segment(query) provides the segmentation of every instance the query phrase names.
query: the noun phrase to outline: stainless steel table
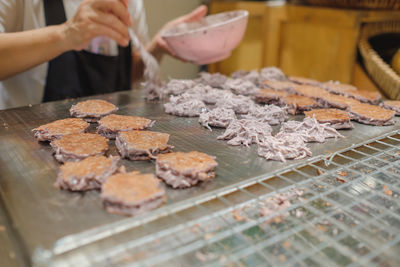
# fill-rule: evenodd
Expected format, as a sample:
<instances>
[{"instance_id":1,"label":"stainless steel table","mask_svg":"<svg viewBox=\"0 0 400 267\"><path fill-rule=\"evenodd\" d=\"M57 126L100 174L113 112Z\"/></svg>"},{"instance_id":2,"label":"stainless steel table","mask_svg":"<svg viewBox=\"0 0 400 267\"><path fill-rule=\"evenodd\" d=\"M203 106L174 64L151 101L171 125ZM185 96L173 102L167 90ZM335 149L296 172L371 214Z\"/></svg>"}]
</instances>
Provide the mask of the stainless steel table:
<instances>
[{"instance_id":1,"label":"stainless steel table","mask_svg":"<svg viewBox=\"0 0 400 267\"><path fill-rule=\"evenodd\" d=\"M145 103L140 90L112 94L98 97L109 101L120 107L119 114L143 116L157 121L152 130L171 133L170 143L175 146L175 151L199 150L216 156L219 163L216 179L191 189L175 190L166 187L168 201L163 207L135 218L127 218L105 213L97 190L83 194L60 191L53 186L60 165L53 158L49 144L35 142L31 129L54 120L69 117L69 107L78 100L70 100L0 111L0 184L1 200L20 240L19 245L24 254L35 265L74 266L135 264L145 266L155 264L186 265L224 264L231 261L251 266L282 263L295 264L360 264L399 263L400 241L400 210L398 196L398 157L400 142L398 120L394 126L376 127L357 124L354 130L341 132L347 138L329 141L324 144L310 144L313 154L310 158L283 163L265 160L257 156L256 147L231 147L216 138L223 130L210 131L198 125L197 118L179 118L165 114L160 103ZM304 190L301 200L294 200L289 210L270 216L285 215L279 223L258 214L262 199L293 188ZM123 160L128 171L154 172L154 162L134 162ZM232 219L232 211L243 207L248 219L243 221ZM117 155L114 144L110 142L110 154ZM338 171L345 171L347 176L337 180ZM352 225L345 220L359 222Z\"/></svg>"},{"instance_id":2,"label":"stainless steel table","mask_svg":"<svg viewBox=\"0 0 400 267\"><path fill-rule=\"evenodd\" d=\"M12 226L7 215L6 215L4 207L0 206L0 256L1 266L8 267L24 266L28 263L24 256L21 252L19 244L16 238L15 233L12 228Z\"/></svg>"}]
</instances>

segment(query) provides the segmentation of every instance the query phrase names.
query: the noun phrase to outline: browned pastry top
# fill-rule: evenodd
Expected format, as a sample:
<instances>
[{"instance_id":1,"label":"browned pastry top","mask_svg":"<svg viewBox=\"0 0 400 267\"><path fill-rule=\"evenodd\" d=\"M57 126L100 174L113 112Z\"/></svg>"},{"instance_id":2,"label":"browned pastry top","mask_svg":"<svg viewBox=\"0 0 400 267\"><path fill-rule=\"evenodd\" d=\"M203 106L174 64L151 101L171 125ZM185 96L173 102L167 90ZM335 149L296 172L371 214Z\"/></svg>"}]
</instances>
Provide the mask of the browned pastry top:
<instances>
[{"instance_id":1,"label":"browned pastry top","mask_svg":"<svg viewBox=\"0 0 400 267\"><path fill-rule=\"evenodd\" d=\"M98 124L103 126L110 130L115 131L122 130L120 131L135 130L140 130L144 129L148 127L152 124L152 121L146 118L133 116L128 116L112 114L104 117L100 120L99 119Z\"/></svg>"},{"instance_id":2,"label":"browned pastry top","mask_svg":"<svg viewBox=\"0 0 400 267\"><path fill-rule=\"evenodd\" d=\"M83 132L89 127L89 123L85 122L83 119L77 118L69 118L65 119L59 120L43 125L39 126L39 127L32 130L37 131L46 131L51 135L55 135L59 136L71 134L75 133L79 133Z\"/></svg>"},{"instance_id":3,"label":"browned pastry top","mask_svg":"<svg viewBox=\"0 0 400 267\"><path fill-rule=\"evenodd\" d=\"M358 88L354 86L349 84L336 83L332 82L328 82L324 83L325 86L337 92L343 92L343 93L351 91L356 91L357 89Z\"/></svg>"},{"instance_id":4,"label":"browned pastry top","mask_svg":"<svg viewBox=\"0 0 400 267\"><path fill-rule=\"evenodd\" d=\"M339 95L332 94L330 93L322 98L331 103L334 103L343 105L347 107L360 104L360 101L356 100L352 98L346 97Z\"/></svg>"},{"instance_id":5,"label":"browned pastry top","mask_svg":"<svg viewBox=\"0 0 400 267\"><path fill-rule=\"evenodd\" d=\"M380 120L385 121L389 120L395 115L395 111L382 108L382 107L377 106L368 104L361 103L359 104L350 106L350 110L349 111L355 114L375 120Z\"/></svg>"},{"instance_id":6,"label":"browned pastry top","mask_svg":"<svg viewBox=\"0 0 400 267\"><path fill-rule=\"evenodd\" d=\"M288 94L287 92L283 91L276 90L272 89L260 89L255 95L256 97L260 97L260 98L264 97L271 98L287 96Z\"/></svg>"},{"instance_id":7,"label":"browned pastry top","mask_svg":"<svg viewBox=\"0 0 400 267\"><path fill-rule=\"evenodd\" d=\"M291 82L285 81L277 81L267 80L263 82L263 85L276 90L291 90L289 89L293 88L293 85L295 85Z\"/></svg>"},{"instance_id":8,"label":"browned pastry top","mask_svg":"<svg viewBox=\"0 0 400 267\"><path fill-rule=\"evenodd\" d=\"M67 162L60 167L62 179L67 181L71 176L80 177L89 176L87 175L99 176L112 167L114 160L119 157L110 157L108 158L104 156L92 156L78 162Z\"/></svg>"},{"instance_id":9,"label":"browned pastry top","mask_svg":"<svg viewBox=\"0 0 400 267\"><path fill-rule=\"evenodd\" d=\"M152 174L142 174L137 171L126 173L121 173L110 176L102 186L102 198L114 202L121 202L122 205L133 205L141 203L155 198L164 195L164 190L161 186L160 181Z\"/></svg>"},{"instance_id":10,"label":"browned pastry top","mask_svg":"<svg viewBox=\"0 0 400 267\"><path fill-rule=\"evenodd\" d=\"M354 91L349 91L347 94L348 96L357 97L372 101L380 100L381 98L381 94L378 92L374 91L356 90Z\"/></svg>"},{"instance_id":11,"label":"browned pastry top","mask_svg":"<svg viewBox=\"0 0 400 267\"><path fill-rule=\"evenodd\" d=\"M211 170L219 164L215 161L215 157L196 151L186 153L182 152L175 152L166 154L162 154L158 155L157 160L157 164L161 164L181 173L182 172L186 172L191 171L196 172L205 172Z\"/></svg>"},{"instance_id":12,"label":"browned pastry top","mask_svg":"<svg viewBox=\"0 0 400 267\"><path fill-rule=\"evenodd\" d=\"M96 134L84 133L77 134L66 135L59 139L51 142L51 146L56 148L58 147L62 149L68 153L73 153L79 155L93 155L101 153L108 149L108 140L104 137Z\"/></svg>"},{"instance_id":13,"label":"browned pastry top","mask_svg":"<svg viewBox=\"0 0 400 267\"><path fill-rule=\"evenodd\" d=\"M336 109L312 109L314 110L304 112L307 117L315 117L316 120L320 122L324 122L335 121L339 120L342 121L348 121L351 119L350 118L347 111Z\"/></svg>"},{"instance_id":14,"label":"browned pastry top","mask_svg":"<svg viewBox=\"0 0 400 267\"><path fill-rule=\"evenodd\" d=\"M309 97L321 98L327 96L325 95L330 94L327 91L319 87L311 85L295 85L294 88L294 90L297 94Z\"/></svg>"},{"instance_id":15,"label":"browned pastry top","mask_svg":"<svg viewBox=\"0 0 400 267\"><path fill-rule=\"evenodd\" d=\"M160 148L162 150L168 147L169 134L165 133L155 132L149 131L145 131L131 130L133 131L121 132L119 133L119 137L123 139L129 146L145 150Z\"/></svg>"},{"instance_id":16,"label":"browned pastry top","mask_svg":"<svg viewBox=\"0 0 400 267\"><path fill-rule=\"evenodd\" d=\"M117 107L113 104L103 100L89 100L81 102L80 102L70 108L72 109L76 112L95 116L96 115L100 116L101 115L110 113L117 110Z\"/></svg>"},{"instance_id":17,"label":"browned pastry top","mask_svg":"<svg viewBox=\"0 0 400 267\"><path fill-rule=\"evenodd\" d=\"M400 101L398 100L386 100L385 102L384 100L384 105L390 107L396 107L400 108Z\"/></svg>"},{"instance_id":18,"label":"browned pastry top","mask_svg":"<svg viewBox=\"0 0 400 267\"><path fill-rule=\"evenodd\" d=\"M289 95L284 97L283 96L282 100L285 104L290 105L295 105L300 108L303 107L307 107L313 105L317 105L317 104L312 98L304 96L294 95Z\"/></svg>"},{"instance_id":19,"label":"browned pastry top","mask_svg":"<svg viewBox=\"0 0 400 267\"><path fill-rule=\"evenodd\" d=\"M289 80L296 83L301 84L320 84L320 82L316 80L308 78L292 76L288 78L290 79Z\"/></svg>"}]
</instances>

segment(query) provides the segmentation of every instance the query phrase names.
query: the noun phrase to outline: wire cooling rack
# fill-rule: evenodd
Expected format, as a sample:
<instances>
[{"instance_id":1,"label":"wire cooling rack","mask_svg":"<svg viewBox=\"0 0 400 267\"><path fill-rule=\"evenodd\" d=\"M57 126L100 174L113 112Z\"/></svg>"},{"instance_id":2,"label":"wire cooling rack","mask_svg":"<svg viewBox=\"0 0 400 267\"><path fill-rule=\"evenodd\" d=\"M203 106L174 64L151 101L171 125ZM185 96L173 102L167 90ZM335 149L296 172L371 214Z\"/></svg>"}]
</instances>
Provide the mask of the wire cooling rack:
<instances>
[{"instance_id":1,"label":"wire cooling rack","mask_svg":"<svg viewBox=\"0 0 400 267\"><path fill-rule=\"evenodd\" d=\"M329 157L319 157L301 165L280 170L270 176L253 179L180 209L170 209L157 219L139 222L128 229L115 229L115 233L103 239L57 255L43 262L44 257L37 257L36 265L49 264L56 266L132 266L218 266L222 265L241 266L270 266L274 265L309 266L400 266L400 208L399 204L400 180L400 132L393 132L338 152ZM267 213L261 211L272 201L277 202L276 209L269 209ZM43 256L45 252L37 254Z\"/></svg>"}]
</instances>

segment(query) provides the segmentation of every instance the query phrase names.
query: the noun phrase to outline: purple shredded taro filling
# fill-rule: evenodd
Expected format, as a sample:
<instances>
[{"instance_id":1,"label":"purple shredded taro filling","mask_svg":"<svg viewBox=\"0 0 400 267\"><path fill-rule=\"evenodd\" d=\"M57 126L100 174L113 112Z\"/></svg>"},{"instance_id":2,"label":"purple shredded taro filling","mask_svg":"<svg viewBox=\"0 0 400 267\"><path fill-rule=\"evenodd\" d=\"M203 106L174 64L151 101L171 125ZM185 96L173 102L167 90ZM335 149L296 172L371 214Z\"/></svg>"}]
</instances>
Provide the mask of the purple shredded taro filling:
<instances>
[{"instance_id":1,"label":"purple shredded taro filling","mask_svg":"<svg viewBox=\"0 0 400 267\"><path fill-rule=\"evenodd\" d=\"M218 107L214 109L200 114L199 119L199 123L210 130L211 131L212 130L210 126L225 128L234 120L236 119L235 113L232 109L222 108Z\"/></svg>"},{"instance_id":2,"label":"purple shredded taro filling","mask_svg":"<svg viewBox=\"0 0 400 267\"><path fill-rule=\"evenodd\" d=\"M246 96L253 95L259 91L259 88L252 82L244 79L238 78L236 79L230 79L225 83L224 87L232 92L237 95L244 95Z\"/></svg>"},{"instance_id":3,"label":"purple shredded taro filling","mask_svg":"<svg viewBox=\"0 0 400 267\"><path fill-rule=\"evenodd\" d=\"M183 79L172 79L165 85L167 86L163 87L163 95L179 95L184 93L191 88L195 87L197 85L196 84L193 80Z\"/></svg>"},{"instance_id":4,"label":"purple shredded taro filling","mask_svg":"<svg viewBox=\"0 0 400 267\"><path fill-rule=\"evenodd\" d=\"M181 94L182 98L187 99L197 99L207 104L214 105L218 100L229 97L229 96L233 95L230 91L226 90L216 89L211 87L207 85L199 84L198 84L193 87L187 90L185 93Z\"/></svg>"},{"instance_id":5,"label":"purple shredded taro filling","mask_svg":"<svg viewBox=\"0 0 400 267\"><path fill-rule=\"evenodd\" d=\"M295 133L302 137L305 142L316 142L323 143L328 138L336 138L340 137L343 138L344 136L340 134L337 130L331 127L329 123L325 123L321 124L314 118L306 117L302 122L296 121L289 121L283 124L280 130L276 137L287 135L285 134Z\"/></svg>"},{"instance_id":6,"label":"purple shredded taro filling","mask_svg":"<svg viewBox=\"0 0 400 267\"><path fill-rule=\"evenodd\" d=\"M260 75L258 71L257 70L253 70L248 72L241 70L234 72L231 76L232 78L237 79L241 79L252 82L253 84L258 85L259 81L259 77Z\"/></svg>"},{"instance_id":7,"label":"purple shredded taro filling","mask_svg":"<svg viewBox=\"0 0 400 267\"><path fill-rule=\"evenodd\" d=\"M170 98L170 102L164 104L165 112L173 115L180 116L191 117L195 117L200 115L200 113L205 112L207 109L205 103L200 100L193 98L189 95L185 93L185 94L178 96L171 96Z\"/></svg>"},{"instance_id":8,"label":"purple shredded taro filling","mask_svg":"<svg viewBox=\"0 0 400 267\"><path fill-rule=\"evenodd\" d=\"M269 124L261 122L255 119L243 119L239 120L235 120L230 123L225 132L221 135L216 138L222 140L229 140L226 144L235 146L240 145L250 146L252 144L257 143L262 139L266 137L271 135L272 129Z\"/></svg>"},{"instance_id":9,"label":"purple shredded taro filling","mask_svg":"<svg viewBox=\"0 0 400 267\"><path fill-rule=\"evenodd\" d=\"M268 160L272 160L286 162L286 159L301 159L311 155L311 151L306 145L302 137L295 133L289 133L284 135L278 136L269 136L259 141L258 146L258 155Z\"/></svg>"},{"instance_id":10,"label":"purple shredded taro filling","mask_svg":"<svg viewBox=\"0 0 400 267\"><path fill-rule=\"evenodd\" d=\"M217 100L216 107L222 107L234 110L236 114L244 114L248 113L249 109L255 104L249 97L238 95L231 94L227 94L226 97Z\"/></svg>"},{"instance_id":11,"label":"purple shredded taro filling","mask_svg":"<svg viewBox=\"0 0 400 267\"><path fill-rule=\"evenodd\" d=\"M243 115L242 118L250 119L253 118L265 123L267 123L270 125L278 125L285 121L287 118L287 112L285 108L282 108L275 105L264 105L266 106L253 105L249 110L248 114L247 115Z\"/></svg>"},{"instance_id":12,"label":"purple shredded taro filling","mask_svg":"<svg viewBox=\"0 0 400 267\"><path fill-rule=\"evenodd\" d=\"M261 83L267 80L280 81L286 81L287 79L286 75L278 68L274 67L269 67L261 69L260 74L259 82L261 82Z\"/></svg>"},{"instance_id":13,"label":"purple shredded taro filling","mask_svg":"<svg viewBox=\"0 0 400 267\"><path fill-rule=\"evenodd\" d=\"M233 95L230 91L226 90L214 89L212 89L208 91L203 95L203 100L206 104L215 105L218 101L222 101L222 99L228 98L232 96Z\"/></svg>"},{"instance_id":14,"label":"purple shredded taro filling","mask_svg":"<svg viewBox=\"0 0 400 267\"><path fill-rule=\"evenodd\" d=\"M146 81L142 84L145 89L145 91L146 99L150 101L163 99L164 95L163 94L163 89L162 89L164 86L162 82L160 81L153 80L150 80Z\"/></svg>"},{"instance_id":15,"label":"purple shredded taro filling","mask_svg":"<svg viewBox=\"0 0 400 267\"><path fill-rule=\"evenodd\" d=\"M287 79L286 75L278 68L274 67L266 67L268 68L263 68L259 73L257 70L253 70L249 72L244 71L240 70L235 72L231 75L232 78L237 79L243 79L251 82L255 85L257 86L261 86L262 85L264 81L268 80L281 81L286 81Z\"/></svg>"},{"instance_id":16,"label":"purple shredded taro filling","mask_svg":"<svg viewBox=\"0 0 400 267\"><path fill-rule=\"evenodd\" d=\"M199 78L195 80L195 82L210 86L216 88L223 88L224 85L228 78L228 77L222 74L218 73L213 73L213 74L206 72L202 72L198 75L200 76Z\"/></svg>"}]
</instances>

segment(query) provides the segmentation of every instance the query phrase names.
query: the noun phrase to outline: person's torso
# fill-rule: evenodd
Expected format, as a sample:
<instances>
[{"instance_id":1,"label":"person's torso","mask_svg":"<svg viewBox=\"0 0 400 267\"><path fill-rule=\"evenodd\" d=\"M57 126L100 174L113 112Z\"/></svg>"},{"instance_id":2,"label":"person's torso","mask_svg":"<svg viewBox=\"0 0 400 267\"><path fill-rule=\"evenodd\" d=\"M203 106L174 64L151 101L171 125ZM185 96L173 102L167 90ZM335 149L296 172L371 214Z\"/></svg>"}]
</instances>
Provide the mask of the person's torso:
<instances>
[{"instance_id":1,"label":"person's torso","mask_svg":"<svg viewBox=\"0 0 400 267\"><path fill-rule=\"evenodd\" d=\"M40 103L43 98L48 66L47 62L22 73L0 82L0 110L8 108ZM46 26L43 0L0 0L0 7L7 5L11 8L16 8L15 12L7 16L6 12L0 13L4 27L6 32L13 32L31 30L41 28ZM148 40L143 5L142 0L132 0L130 4L131 6L130 12L135 25L141 27L136 29L141 39L145 42ZM92 53L101 53L99 54L114 56L118 54L118 46L114 41L104 37L99 37L94 39L86 49ZM66 18L70 19L75 13L80 4L81 0L63 0L65 10Z\"/></svg>"}]
</instances>

